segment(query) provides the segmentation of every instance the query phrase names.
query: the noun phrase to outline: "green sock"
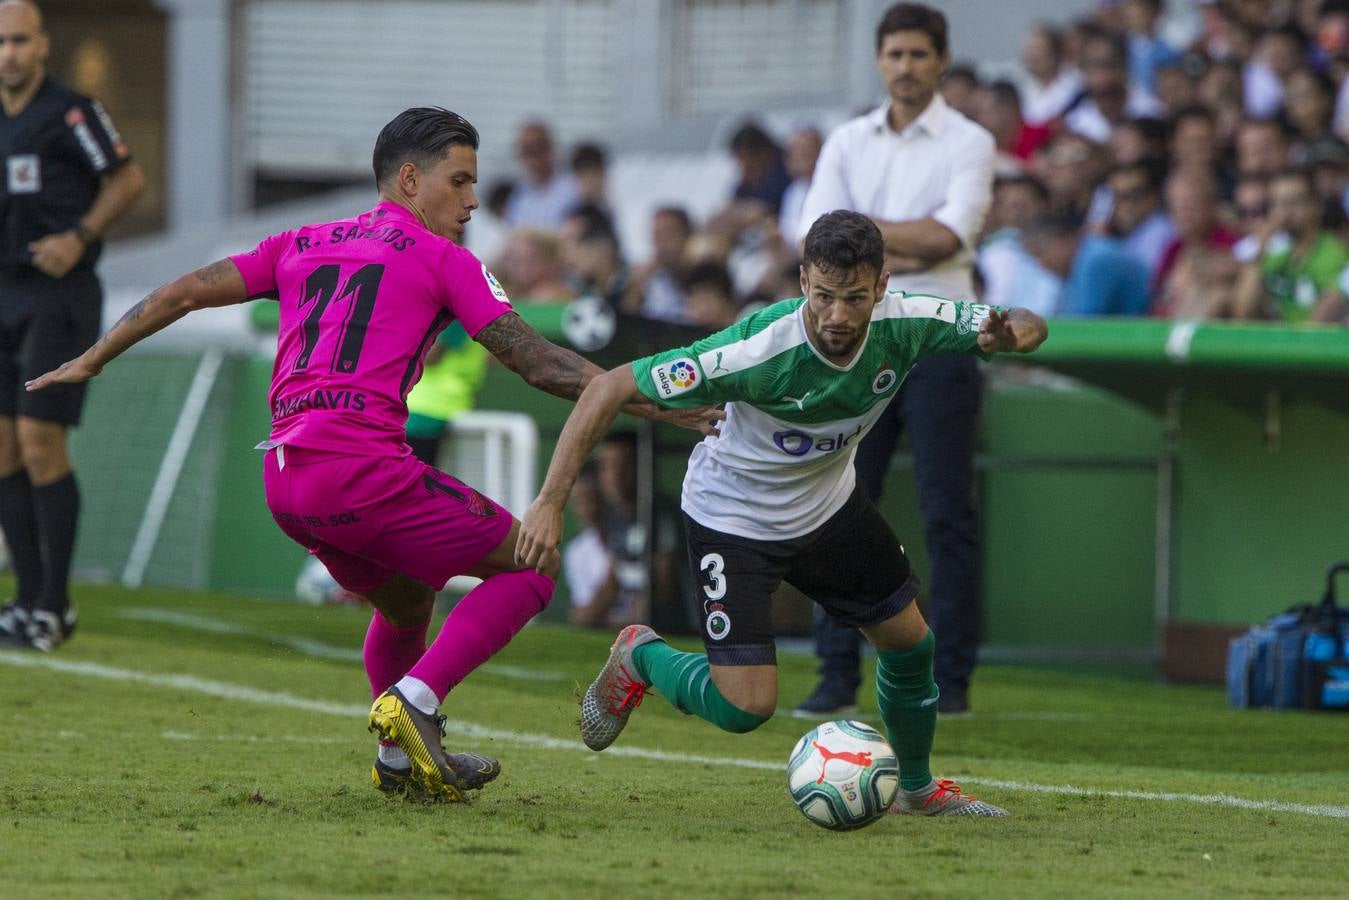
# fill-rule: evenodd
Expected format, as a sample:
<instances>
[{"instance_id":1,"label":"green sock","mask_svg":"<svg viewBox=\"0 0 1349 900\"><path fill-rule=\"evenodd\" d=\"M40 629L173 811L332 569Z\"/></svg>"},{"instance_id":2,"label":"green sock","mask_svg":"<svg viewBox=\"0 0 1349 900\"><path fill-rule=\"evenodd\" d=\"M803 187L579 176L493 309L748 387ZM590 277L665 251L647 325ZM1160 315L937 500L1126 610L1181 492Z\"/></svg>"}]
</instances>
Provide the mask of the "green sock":
<instances>
[{"instance_id":1,"label":"green sock","mask_svg":"<svg viewBox=\"0 0 1349 900\"><path fill-rule=\"evenodd\" d=\"M890 744L895 751L899 762L901 787L906 790L916 790L929 784L932 779L929 761L936 726L938 690L933 678L934 639L930 631L917 645L905 650L877 651L877 700Z\"/></svg>"},{"instance_id":2,"label":"green sock","mask_svg":"<svg viewBox=\"0 0 1349 900\"><path fill-rule=\"evenodd\" d=\"M710 666L705 654L678 651L662 640L641 645L633 651L633 661L638 674L644 681L653 686L673 705L682 712L696 715L728 732L741 733L752 731L769 719L735 707L723 697L710 677Z\"/></svg>"}]
</instances>

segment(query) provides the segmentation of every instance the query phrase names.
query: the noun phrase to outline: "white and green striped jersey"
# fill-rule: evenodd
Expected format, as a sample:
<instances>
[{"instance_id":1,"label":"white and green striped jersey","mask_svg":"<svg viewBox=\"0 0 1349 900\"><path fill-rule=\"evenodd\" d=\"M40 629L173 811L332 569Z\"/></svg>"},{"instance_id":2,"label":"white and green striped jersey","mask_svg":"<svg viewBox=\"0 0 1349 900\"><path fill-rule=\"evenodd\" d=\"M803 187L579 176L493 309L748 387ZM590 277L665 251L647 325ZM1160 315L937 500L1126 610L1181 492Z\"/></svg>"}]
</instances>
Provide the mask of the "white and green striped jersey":
<instances>
[{"instance_id":1,"label":"white and green striped jersey","mask_svg":"<svg viewBox=\"0 0 1349 900\"><path fill-rule=\"evenodd\" d=\"M876 307L862 348L846 367L831 363L807 340L803 315L804 297L778 302L694 344L633 361L633 372L639 391L661 406L683 408L726 402L726 417L719 437L708 437L694 448L683 483L682 508L698 523L721 532L759 540L783 540L810 533L841 508L853 490L855 478L852 462L858 442L872 427L910 369L923 357L948 350L982 354L977 345L978 328L988 312L987 306L895 291L887 293Z\"/></svg>"}]
</instances>

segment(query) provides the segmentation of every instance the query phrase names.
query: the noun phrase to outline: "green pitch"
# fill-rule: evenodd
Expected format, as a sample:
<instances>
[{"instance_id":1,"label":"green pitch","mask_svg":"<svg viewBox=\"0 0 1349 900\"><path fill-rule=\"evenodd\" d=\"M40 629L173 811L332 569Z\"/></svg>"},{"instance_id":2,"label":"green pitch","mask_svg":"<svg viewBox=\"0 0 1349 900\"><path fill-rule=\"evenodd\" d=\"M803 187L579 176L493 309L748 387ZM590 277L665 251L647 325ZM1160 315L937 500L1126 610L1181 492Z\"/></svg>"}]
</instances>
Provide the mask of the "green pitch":
<instances>
[{"instance_id":1,"label":"green pitch","mask_svg":"<svg viewBox=\"0 0 1349 900\"><path fill-rule=\"evenodd\" d=\"M10 897L220 896L674 897L885 896L1049 897L1344 896L1349 876L1349 716L1230 711L1218 689L1162 687L1146 679L989 666L981 670L973 695L977 714L939 723L934 769L1012 812L1009 820L885 820L861 832L836 834L811 826L793 807L785 791L785 757L808 723L782 715L748 736L722 734L650 697L611 751L593 754L577 741L574 697L602 663L611 637L536 625L451 696L443 711L453 719L449 744L497 755L505 773L470 805L432 807L384 798L368 785L374 742L364 729L369 693L357 658L366 614L221 597L84 588L80 634L54 657L0 652L0 703L7 726L0 734L0 893ZM782 660L782 699L788 705L811 687L812 659L790 655ZM868 697L859 718L878 722Z\"/></svg>"}]
</instances>

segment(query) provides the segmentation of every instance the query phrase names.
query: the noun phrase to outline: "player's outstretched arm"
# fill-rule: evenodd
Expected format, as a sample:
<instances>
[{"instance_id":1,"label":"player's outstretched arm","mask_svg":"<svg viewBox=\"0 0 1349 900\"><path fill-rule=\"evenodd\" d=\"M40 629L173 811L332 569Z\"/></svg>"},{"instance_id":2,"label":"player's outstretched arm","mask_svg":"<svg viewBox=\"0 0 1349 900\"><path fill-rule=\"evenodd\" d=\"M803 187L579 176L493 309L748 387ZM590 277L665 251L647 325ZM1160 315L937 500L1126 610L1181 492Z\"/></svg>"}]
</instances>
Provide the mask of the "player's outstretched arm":
<instances>
[{"instance_id":1,"label":"player's outstretched arm","mask_svg":"<svg viewBox=\"0 0 1349 900\"><path fill-rule=\"evenodd\" d=\"M506 313L480 330L475 339L497 359L521 377L534 388L568 400L577 400L592 381L605 371L571 351L551 343L515 313ZM658 421L664 421L708 435L717 434L717 421L723 415L713 407L693 409L662 409L634 390L632 397L622 405L622 410L631 414Z\"/></svg>"},{"instance_id":2,"label":"player's outstretched arm","mask_svg":"<svg viewBox=\"0 0 1349 900\"><path fill-rule=\"evenodd\" d=\"M987 353L1007 352L1030 353L1039 347L1048 336L1048 326L1043 318L1027 309L1016 307L1003 311L991 309L987 318L981 323L978 336L979 348Z\"/></svg>"},{"instance_id":3,"label":"player's outstretched arm","mask_svg":"<svg viewBox=\"0 0 1349 900\"><path fill-rule=\"evenodd\" d=\"M230 259L223 259L160 287L133 307L97 342L81 356L27 383L26 390L35 391L56 383L81 383L99 374L105 365L135 343L161 330L194 309L225 306L246 301L247 293L243 278L235 264Z\"/></svg>"},{"instance_id":4,"label":"player's outstretched arm","mask_svg":"<svg viewBox=\"0 0 1349 900\"><path fill-rule=\"evenodd\" d=\"M620 409L641 397L630 364L626 364L593 378L585 389L566 422L554 452L540 493L523 517L516 546L516 564L540 568L559 544L562 533L564 507L584 461L610 426Z\"/></svg>"}]
</instances>

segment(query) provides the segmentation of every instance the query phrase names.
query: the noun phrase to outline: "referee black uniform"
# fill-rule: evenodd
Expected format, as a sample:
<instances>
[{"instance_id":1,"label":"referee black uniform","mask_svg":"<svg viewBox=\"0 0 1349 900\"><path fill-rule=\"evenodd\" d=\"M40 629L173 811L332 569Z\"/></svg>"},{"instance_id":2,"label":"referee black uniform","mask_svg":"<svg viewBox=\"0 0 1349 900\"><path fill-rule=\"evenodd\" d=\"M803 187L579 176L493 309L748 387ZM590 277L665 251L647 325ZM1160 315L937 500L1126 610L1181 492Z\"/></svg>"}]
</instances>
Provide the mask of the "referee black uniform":
<instances>
[{"instance_id":1,"label":"referee black uniform","mask_svg":"<svg viewBox=\"0 0 1349 900\"><path fill-rule=\"evenodd\" d=\"M102 105L46 76L29 102L12 117L0 108L0 299L0 418L26 418L68 427L79 424L86 386L61 384L36 393L25 392L24 383L81 354L99 337L103 292L94 268L103 245L80 224L101 190L105 177L131 162L130 153ZM13 637L48 641L45 650L66 637L74 625L67 585L80 499L72 472L50 484L34 485L23 467L16 474L0 479L0 517L18 582L17 596L0 612L1 630ZM83 243L83 254L64 277L55 278L36 268L31 245L43 237L72 233ZM44 635L34 632L45 612Z\"/></svg>"}]
</instances>

